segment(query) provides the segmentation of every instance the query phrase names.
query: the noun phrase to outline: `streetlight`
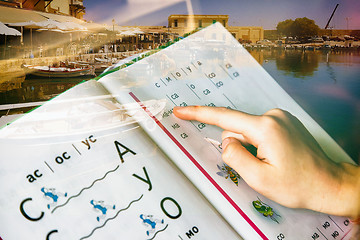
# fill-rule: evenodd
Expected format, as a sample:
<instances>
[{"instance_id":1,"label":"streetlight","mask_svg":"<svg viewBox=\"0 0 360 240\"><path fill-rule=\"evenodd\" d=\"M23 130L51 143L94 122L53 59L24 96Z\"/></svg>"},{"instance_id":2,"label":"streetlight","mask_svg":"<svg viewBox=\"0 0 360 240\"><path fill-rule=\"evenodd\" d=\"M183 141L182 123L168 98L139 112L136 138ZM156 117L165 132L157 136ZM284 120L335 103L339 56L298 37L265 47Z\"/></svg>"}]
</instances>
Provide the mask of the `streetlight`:
<instances>
[{"instance_id":1,"label":"streetlight","mask_svg":"<svg viewBox=\"0 0 360 240\"><path fill-rule=\"evenodd\" d=\"M115 28L115 19L112 19L113 29L114 39L115 39L113 43L113 52L116 52L116 36L114 26Z\"/></svg>"},{"instance_id":2,"label":"streetlight","mask_svg":"<svg viewBox=\"0 0 360 240\"><path fill-rule=\"evenodd\" d=\"M346 17L345 19L347 22L347 30L349 30L349 22L351 18L350 17Z\"/></svg>"}]
</instances>

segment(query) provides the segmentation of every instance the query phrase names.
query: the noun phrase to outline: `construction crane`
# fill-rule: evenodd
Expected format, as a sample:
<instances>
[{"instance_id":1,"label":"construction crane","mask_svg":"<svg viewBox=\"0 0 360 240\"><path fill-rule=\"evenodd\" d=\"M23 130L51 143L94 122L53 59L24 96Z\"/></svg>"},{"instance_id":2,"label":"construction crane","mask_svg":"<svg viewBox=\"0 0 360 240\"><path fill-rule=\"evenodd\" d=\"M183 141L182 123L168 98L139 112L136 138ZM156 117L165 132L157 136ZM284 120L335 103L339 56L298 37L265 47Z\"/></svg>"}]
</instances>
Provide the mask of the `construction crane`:
<instances>
[{"instance_id":1,"label":"construction crane","mask_svg":"<svg viewBox=\"0 0 360 240\"><path fill-rule=\"evenodd\" d=\"M340 4L336 4L336 6L331 15L325 27L326 30L329 26L330 22L332 19L335 12L339 5Z\"/></svg>"}]
</instances>

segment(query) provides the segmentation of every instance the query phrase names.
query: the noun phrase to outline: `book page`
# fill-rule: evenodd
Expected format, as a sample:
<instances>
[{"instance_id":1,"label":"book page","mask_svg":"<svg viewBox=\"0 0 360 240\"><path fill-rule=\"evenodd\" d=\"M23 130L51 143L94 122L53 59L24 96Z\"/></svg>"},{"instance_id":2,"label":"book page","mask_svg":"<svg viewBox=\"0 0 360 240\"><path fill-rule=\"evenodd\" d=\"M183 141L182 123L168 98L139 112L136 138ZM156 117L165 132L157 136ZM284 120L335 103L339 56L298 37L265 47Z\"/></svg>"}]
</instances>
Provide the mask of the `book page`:
<instances>
[{"instance_id":1,"label":"book page","mask_svg":"<svg viewBox=\"0 0 360 240\"><path fill-rule=\"evenodd\" d=\"M221 129L194 121L183 121L173 116L172 111L173 106L201 105L226 107L254 114L262 114L273 108L281 108L287 110L300 119L332 160L353 162L348 156L322 128L299 106L225 29L221 24L217 23L184 39L171 46L124 69L108 74L99 80L121 103L138 102L148 114L148 120L140 122L142 126L151 137L209 200L236 230L246 239L332 239L349 237L352 226L347 218L331 216L306 210L296 210L283 207L267 199L247 186L240 176L221 161ZM152 115L143 104L143 101L165 99L167 102L165 110L160 118ZM270 214L260 211L261 206L268 210Z\"/></svg>"},{"instance_id":2,"label":"book page","mask_svg":"<svg viewBox=\"0 0 360 240\"><path fill-rule=\"evenodd\" d=\"M132 111L125 111L123 106L117 103L101 84L93 80L78 85L6 127L0 131L0 204L0 239L8 240L15 239L177 239L240 239L240 237L221 216L139 127L134 118L141 119L142 112L137 104L125 106ZM155 116L162 114L164 105L161 101L149 101L146 105Z\"/></svg>"}]
</instances>

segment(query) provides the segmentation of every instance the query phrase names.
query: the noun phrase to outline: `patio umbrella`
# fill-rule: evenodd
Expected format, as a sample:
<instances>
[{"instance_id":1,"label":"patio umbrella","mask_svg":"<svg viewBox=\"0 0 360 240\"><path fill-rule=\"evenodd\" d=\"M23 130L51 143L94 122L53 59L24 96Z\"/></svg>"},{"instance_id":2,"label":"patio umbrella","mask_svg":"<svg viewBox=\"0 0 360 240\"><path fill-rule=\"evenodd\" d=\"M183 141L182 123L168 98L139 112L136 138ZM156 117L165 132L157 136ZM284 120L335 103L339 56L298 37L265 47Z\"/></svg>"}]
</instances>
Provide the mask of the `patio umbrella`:
<instances>
[{"instance_id":1,"label":"patio umbrella","mask_svg":"<svg viewBox=\"0 0 360 240\"><path fill-rule=\"evenodd\" d=\"M38 28L43 27L37 23L39 22L35 22L31 20L30 21L24 22L13 23L9 23L10 26L17 26L30 28L30 37L31 53L32 51L32 29L34 28Z\"/></svg>"},{"instance_id":2,"label":"patio umbrella","mask_svg":"<svg viewBox=\"0 0 360 240\"><path fill-rule=\"evenodd\" d=\"M39 32L45 31L58 32L63 33L67 33L65 31L58 29L54 29L43 28L35 30Z\"/></svg>"},{"instance_id":3,"label":"patio umbrella","mask_svg":"<svg viewBox=\"0 0 360 240\"><path fill-rule=\"evenodd\" d=\"M62 22L62 24L66 26L69 30L85 31L89 30L87 28L87 27L84 26L80 24L73 22L69 22L69 21L67 22Z\"/></svg>"},{"instance_id":4,"label":"patio umbrella","mask_svg":"<svg viewBox=\"0 0 360 240\"><path fill-rule=\"evenodd\" d=\"M139 30L141 29L137 28L131 31L131 32L135 34L143 34L146 32Z\"/></svg>"},{"instance_id":5,"label":"patio umbrella","mask_svg":"<svg viewBox=\"0 0 360 240\"><path fill-rule=\"evenodd\" d=\"M124 31L120 33L121 35L132 36L137 35L132 31L126 30L128 31Z\"/></svg>"},{"instance_id":6,"label":"patio umbrella","mask_svg":"<svg viewBox=\"0 0 360 240\"><path fill-rule=\"evenodd\" d=\"M18 26L23 27L25 26L30 28L34 28L41 27L37 24L38 23L31 20L26 22L24 22L10 23L7 25L14 26Z\"/></svg>"},{"instance_id":7,"label":"patio umbrella","mask_svg":"<svg viewBox=\"0 0 360 240\"><path fill-rule=\"evenodd\" d=\"M8 35L17 36L21 36L21 33L17 30L13 28L8 27L4 24L1 21L0 24L0 35Z\"/></svg>"},{"instance_id":8,"label":"patio umbrella","mask_svg":"<svg viewBox=\"0 0 360 240\"><path fill-rule=\"evenodd\" d=\"M39 26L43 28L50 29L54 29L67 30L71 30L72 28L64 23L59 22L51 19L47 19L47 20L35 23Z\"/></svg>"},{"instance_id":9,"label":"patio umbrella","mask_svg":"<svg viewBox=\"0 0 360 240\"><path fill-rule=\"evenodd\" d=\"M16 29L7 27L6 25L1 22L0 23L0 35L5 35L4 53L4 58L5 56L6 44L6 37L7 35L16 36L21 36L21 33L17 30Z\"/></svg>"}]
</instances>

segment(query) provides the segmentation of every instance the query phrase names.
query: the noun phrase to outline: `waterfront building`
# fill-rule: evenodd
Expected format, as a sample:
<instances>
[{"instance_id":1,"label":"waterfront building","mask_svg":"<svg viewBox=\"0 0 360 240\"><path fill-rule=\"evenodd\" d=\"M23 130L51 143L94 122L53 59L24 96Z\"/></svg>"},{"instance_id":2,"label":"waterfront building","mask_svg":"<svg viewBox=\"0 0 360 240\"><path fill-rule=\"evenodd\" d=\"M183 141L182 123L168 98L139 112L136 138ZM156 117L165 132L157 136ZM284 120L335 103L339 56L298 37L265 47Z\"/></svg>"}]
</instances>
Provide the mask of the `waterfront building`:
<instances>
[{"instance_id":1,"label":"waterfront building","mask_svg":"<svg viewBox=\"0 0 360 240\"><path fill-rule=\"evenodd\" d=\"M83 19L83 15L85 14L85 8L83 4L83 0L27 0L23 1L19 0L0 0L0 6L3 6L17 8L21 8L38 11L42 12L58 14L63 15L72 16L79 19Z\"/></svg>"},{"instance_id":2,"label":"waterfront building","mask_svg":"<svg viewBox=\"0 0 360 240\"><path fill-rule=\"evenodd\" d=\"M83 4L83 0L70 0L69 11L70 11L70 15L76 18L83 19L83 17L85 13L85 8Z\"/></svg>"},{"instance_id":3,"label":"waterfront building","mask_svg":"<svg viewBox=\"0 0 360 240\"><path fill-rule=\"evenodd\" d=\"M186 33L190 32L196 28L203 28L208 26L215 22L220 22L238 41L246 41L254 43L260 40L264 40L264 31L262 27L252 26L228 26L229 15L170 15L168 18L168 24L169 32L176 35L182 36Z\"/></svg>"}]
</instances>

